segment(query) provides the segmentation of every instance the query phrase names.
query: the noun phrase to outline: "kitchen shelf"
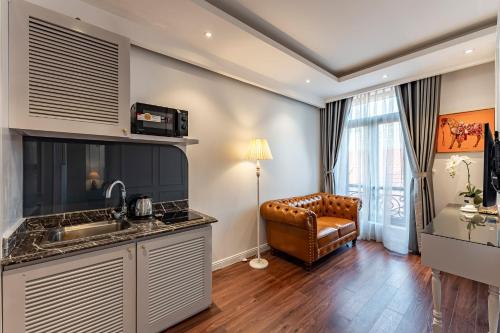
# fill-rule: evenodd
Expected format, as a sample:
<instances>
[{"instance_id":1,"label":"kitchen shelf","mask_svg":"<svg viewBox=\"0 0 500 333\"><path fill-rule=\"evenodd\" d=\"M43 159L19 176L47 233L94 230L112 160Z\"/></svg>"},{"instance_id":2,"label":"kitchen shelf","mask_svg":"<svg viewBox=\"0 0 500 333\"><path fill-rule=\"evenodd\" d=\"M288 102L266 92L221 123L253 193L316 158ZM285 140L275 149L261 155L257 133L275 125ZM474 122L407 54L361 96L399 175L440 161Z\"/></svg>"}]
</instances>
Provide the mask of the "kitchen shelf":
<instances>
[{"instance_id":1,"label":"kitchen shelf","mask_svg":"<svg viewBox=\"0 0 500 333\"><path fill-rule=\"evenodd\" d=\"M199 140L194 138L190 138L182 137L184 138L174 137L166 137L149 135L132 134L131 133L129 137L131 141L142 142L154 143L177 144L182 144L189 145L198 144Z\"/></svg>"},{"instance_id":2,"label":"kitchen shelf","mask_svg":"<svg viewBox=\"0 0 500 333\"><path fill-rule=\"evenodd\" d=\"M177 145L187 146L188 145L198 144L200 140L193 138L189 138L185 137L181 138L177 137L167 137L148 135L130 134L122 137L112 136L92 135L73 133L53 132L34 130L16 130L19 134L26 136L31 136L53 138L74 139L87 140L102 141L123 142L146 143L158 144Z\"/></svg>"}]
</instances>

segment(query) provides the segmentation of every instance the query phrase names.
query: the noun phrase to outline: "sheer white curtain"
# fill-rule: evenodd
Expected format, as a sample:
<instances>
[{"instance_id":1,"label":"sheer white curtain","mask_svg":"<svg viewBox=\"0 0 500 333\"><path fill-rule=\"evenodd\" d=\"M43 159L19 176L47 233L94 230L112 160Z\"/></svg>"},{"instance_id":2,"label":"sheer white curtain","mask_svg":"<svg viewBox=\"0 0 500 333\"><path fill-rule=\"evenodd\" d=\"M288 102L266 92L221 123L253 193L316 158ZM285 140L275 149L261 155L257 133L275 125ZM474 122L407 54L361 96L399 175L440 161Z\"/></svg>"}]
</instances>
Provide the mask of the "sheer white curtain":
<instances>
[{"instance_id":1,"label":"sheer white curtain","mask_svg":"<svg viewBox=\"0 0 500 333\"><path fill-rule=\"evenodd\" d=\"M354 97L352 107L346 125L338 160L334 174L338 194L361 197L363 206L360 213L360 238L382 242L389 250L404 254L408 252L408 226L409 210L406 206L408 195L407 190L408 168L406 162L406 156L394 88L387 88L366 93Z\"/></svg>"}]
</instances>

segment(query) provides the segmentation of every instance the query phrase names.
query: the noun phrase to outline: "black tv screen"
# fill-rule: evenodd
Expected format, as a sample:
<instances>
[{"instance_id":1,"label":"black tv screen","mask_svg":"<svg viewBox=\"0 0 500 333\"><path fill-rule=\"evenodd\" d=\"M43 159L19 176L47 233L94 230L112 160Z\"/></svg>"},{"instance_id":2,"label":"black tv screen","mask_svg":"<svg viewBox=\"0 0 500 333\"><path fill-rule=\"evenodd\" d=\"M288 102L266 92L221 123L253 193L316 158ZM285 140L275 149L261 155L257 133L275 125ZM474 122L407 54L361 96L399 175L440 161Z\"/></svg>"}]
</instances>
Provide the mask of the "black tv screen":
<instances>
[{"instance_id":1,"label":"black tv screen","mask_svg":"<svg viewBox=\"0 0 500 333\"><path fill-rule=\"evenodd\" d=\"M491 172L494 167L494 142L490 128L489 124L486 122L484 129L485 138L484 139L484 157L483 180L483 206L486 207L492 206L496 204L496 198L497 194L495 189L492 184Z\"/></svg>"}]
</instances>

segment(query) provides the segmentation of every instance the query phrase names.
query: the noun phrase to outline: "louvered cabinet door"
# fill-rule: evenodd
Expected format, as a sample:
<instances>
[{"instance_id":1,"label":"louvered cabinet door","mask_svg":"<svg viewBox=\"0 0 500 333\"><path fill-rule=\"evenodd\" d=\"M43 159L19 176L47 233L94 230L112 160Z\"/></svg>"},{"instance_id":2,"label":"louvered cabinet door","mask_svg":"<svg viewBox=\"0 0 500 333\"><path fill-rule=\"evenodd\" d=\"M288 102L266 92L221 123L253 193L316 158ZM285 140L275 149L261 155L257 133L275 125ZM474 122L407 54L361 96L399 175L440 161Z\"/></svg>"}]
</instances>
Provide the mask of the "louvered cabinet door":
<instances>
[{"instance_id":1,"label":"louvered cabinet door","mask_svg":"<svg viewBox=\"0 0 500 333\"><path fill-rule=\"evenodd\" d=\"M123 136L129 134L130 124L130 85L129 81L130 43L126 38L85 23L71 17L65 16L21 0L9 1L9 71L10 88L9 95L9 127L25 130L110 136Z\"/></svg>"},{"instance_id":2,"label":"louvered cabinet door","mask_svg":"<svg viewBox=\"0 0 500 333\"><path fill-rule=\"evenodd\" d=\"M22 332L31 333L110 332L135 332L136 324L135 302L136 298L136 248L134 243L125 246L98 251L3 272L3 332L15 333Z\"/></svg>"},{"instance_id":3,"label":"louvered cabinet door","mask_svg":"<svg viewBox=\"0 0 500 333\"><path fill-rule=\"evenodd\" d=\"M137 332L159 332L209 307L211 303L211 226L201 228L176 234L138 243L137 254Z\"/></svg>"}]
</instances>

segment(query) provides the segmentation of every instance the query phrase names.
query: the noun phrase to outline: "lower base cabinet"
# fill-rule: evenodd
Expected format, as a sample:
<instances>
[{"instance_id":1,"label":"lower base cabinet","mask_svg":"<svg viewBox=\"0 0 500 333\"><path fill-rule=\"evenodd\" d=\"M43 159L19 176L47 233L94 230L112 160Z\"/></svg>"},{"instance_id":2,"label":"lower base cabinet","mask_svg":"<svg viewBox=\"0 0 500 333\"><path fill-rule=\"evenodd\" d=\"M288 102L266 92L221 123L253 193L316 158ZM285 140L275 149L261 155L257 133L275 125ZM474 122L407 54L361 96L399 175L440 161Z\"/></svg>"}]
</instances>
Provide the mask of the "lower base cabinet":
<instances>
[{"instance_id":1,"label":"lower base cabinet","mask_svg":"<svg viewBox=\"0 0 500 333\"><path fill-rule=\"evenodd\" d=\"M159 332L209 307L211 302L211 227L198 229L138 243L137 251L137 332Z\"/></svg>"},{"instance_id":2,"label":"lower base cabinet","mask_svg":"<svg viewBox=\"0 0 500 333\"><path fill-rule=\"evenodd\" d=\"M209 307L211 303L211 225L200 228L181 232L144 241L28 266L3 272L3 332L13 333L24 332L30 333L77 332L110 332L139 333L159 332Z\"/></svg>"},{"instance_id":3,"label":"lower base cabinet","mask_svg":"<svg viewBox=\"0 0 500 333\"><path fill-rule=\"evenodd\" d=\"M135 332L136 322L136 273L135 244L127 245L47 262L3 272L3 332L16 333L20 332L35 333L72 332Z\"/></svg>"}]
</instances>

